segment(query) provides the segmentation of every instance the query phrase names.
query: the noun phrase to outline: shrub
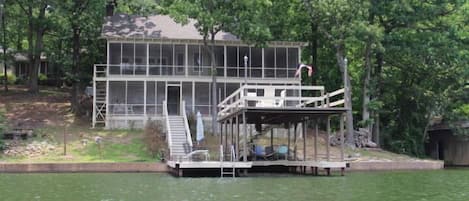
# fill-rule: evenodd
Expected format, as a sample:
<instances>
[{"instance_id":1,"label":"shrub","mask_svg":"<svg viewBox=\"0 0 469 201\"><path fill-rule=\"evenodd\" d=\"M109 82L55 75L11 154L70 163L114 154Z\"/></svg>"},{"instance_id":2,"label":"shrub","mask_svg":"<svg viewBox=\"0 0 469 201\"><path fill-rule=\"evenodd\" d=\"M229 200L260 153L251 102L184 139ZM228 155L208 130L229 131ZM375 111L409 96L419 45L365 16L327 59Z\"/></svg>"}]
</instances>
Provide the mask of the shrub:
<instances>
[{"instance_id":1,"label":"shrub","mask_svg":"<svg viewBox=\"0 0 469 201\"><path fill-rule=\"evenodd\" d=\"M14 74L10 73L9 74L8 72L7 77L8 84L15 84L15 83L17 79L17 78ZM0 83L2 83L3 85L4 81L5 74L0 74Z\"/></svg>"},{"instance_id":2,"label":"shrub","mask_svg":"<svg viewBox=\"0 0 469 201\"><path fill-rule=\"evenodd\" d=\"M148 152L155 158L162 158L164 157L164 153L166 149L165 136L162 130L162 125L157 122L153 120L148 120L145 126L144 133L144 143L146 146Z\"/></svg>"},{"instance_id":3,"label":"shrub","mask_svg":"<svg viewBox=\"0 0 469 201\"><path fill-rule=\"evenodd\" d=\"M48 79L47 76L47 75L40 73L38 76L38 80L41 81L46 81Z\"/></svg>"}]
</instances>

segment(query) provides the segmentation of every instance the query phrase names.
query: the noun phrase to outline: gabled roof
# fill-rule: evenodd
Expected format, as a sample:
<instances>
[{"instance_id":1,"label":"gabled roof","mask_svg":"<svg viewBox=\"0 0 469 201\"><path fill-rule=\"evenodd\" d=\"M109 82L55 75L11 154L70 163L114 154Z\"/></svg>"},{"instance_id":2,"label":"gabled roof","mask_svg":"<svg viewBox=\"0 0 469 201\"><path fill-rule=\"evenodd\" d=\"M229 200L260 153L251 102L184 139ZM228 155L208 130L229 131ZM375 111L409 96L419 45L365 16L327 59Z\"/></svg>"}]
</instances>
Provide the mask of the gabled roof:
<instances>
[{"instance_id":1,"label":"gabled roof","mask_svg":"<svg viewBox=\"0 0 469 201\"><path fill-rule=\"evenodd\" d=\"M175 22L171 17L164 15L156 15L144 17L132 15L120 14L116 14L113 16L107 17L103 26L102 36L105 38L115 38L138 39L179 39L202 40L203 38L199 33L195 27L195 20L190 20L188 24L184 25ZM228 41L240 41L234 34L224 32L220 32L216 35L215 40Z\"/></svg>"}]
</instances>

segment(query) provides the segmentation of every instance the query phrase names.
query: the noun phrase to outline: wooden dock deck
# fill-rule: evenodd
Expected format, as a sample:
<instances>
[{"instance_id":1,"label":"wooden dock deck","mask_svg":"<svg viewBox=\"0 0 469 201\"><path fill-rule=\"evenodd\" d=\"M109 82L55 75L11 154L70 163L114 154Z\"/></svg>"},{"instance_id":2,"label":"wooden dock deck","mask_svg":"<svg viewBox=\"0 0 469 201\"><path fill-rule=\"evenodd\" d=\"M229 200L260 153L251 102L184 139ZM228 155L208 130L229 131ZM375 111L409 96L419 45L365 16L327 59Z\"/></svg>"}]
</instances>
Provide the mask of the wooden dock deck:
<instances>
[{"instance_id":1,"label":"wooden dock deck","mask_svg":"<svg viewBox=\"0 0 469 201\"><path fill-rule=\"evenodd\" d=\"M232 162L224 161L226 162L214 161L168 161L167 164L172 170L176 174L174 175L183 176L183 171L194 170L200 170L217 171L222 168L234 168L238 170L242 169L246 174L250 169L258 167L267 168L274 168L280 166L288 167L293 169L300 168L302 173L306 174L306 168L312 168L312 175L318 175L318 170L322 169L326 170L328 176L330 174L332 169L337 169L341 171L341 175L344 175L344 171L347 165L346 162L332 161L297 161L277 160L272 161L264 161Z\"/></svg>"}]
</instances>

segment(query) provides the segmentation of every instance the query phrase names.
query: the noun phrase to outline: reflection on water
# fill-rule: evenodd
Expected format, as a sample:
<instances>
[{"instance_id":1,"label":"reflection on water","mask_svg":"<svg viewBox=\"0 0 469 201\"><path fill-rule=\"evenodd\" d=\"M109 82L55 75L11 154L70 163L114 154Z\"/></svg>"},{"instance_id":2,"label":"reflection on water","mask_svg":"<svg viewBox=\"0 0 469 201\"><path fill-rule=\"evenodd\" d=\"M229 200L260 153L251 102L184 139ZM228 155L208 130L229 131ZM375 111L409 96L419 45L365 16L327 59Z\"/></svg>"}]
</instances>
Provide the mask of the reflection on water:
<instances>
[{"instance_id":1,"label":"reflection on water","mask_svg":"<svg viewBox=\"0 0 469 201\"><path fill-rule=\"evenodd\" d=\"M176 178L165 174L131 173L125 174L121 173L111 174L98 173L90 174L0 174L0 200L5 201L41 200L46 201L83 201L130 201L163 200L199 201L210 200L257 200L261 201L282 200L338 200L357 201L368 200L393 201L420 200L424 201L461 200L469 200L469 170L445 170L441 171L401 172L352 173L345 176L325 177L298 176L284 177L253 177L230 179L232 178Z\"/></svg>"}]
</instances>

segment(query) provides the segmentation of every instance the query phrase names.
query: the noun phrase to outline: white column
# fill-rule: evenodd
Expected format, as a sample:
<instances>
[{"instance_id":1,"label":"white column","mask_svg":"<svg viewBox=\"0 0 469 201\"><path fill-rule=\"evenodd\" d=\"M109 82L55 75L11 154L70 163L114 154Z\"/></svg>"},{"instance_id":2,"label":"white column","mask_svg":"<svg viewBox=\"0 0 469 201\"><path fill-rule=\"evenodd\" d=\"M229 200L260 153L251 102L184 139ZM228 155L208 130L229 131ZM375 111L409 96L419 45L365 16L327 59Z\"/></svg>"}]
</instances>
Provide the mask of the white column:
<instances>
[{"instance_id":1,"label":"white column","mask_svg":"<svg viewBox=\"0 0 469 201\"><path fill-rule=\"evenodd\" d=\"M191 93L192 99L192 109L193 113L196 113L195 108L195 83L193 80L192 85L192 95Z\"/></svg>"},{"instance_id":2,"label":"white column","mask_svg":"<svg viewBox=\"0 0 469 201\"><path fill-rule=\"evenodd\" d=\"M107 62L106 73L106 77L110 76L109 75L109 61L110 57L109 59L110 53L110 45L108 40L107 43L107 54L106 52L107 56L107 60L106 64Z\"/></svg>"},{"instance_id":3,"label":"white column","mask_svg":"<svg viewBox=\"0 0 469 201\"><path fill-rule=\"evenodd\" d=\"M144 81L144 124L146 124L147 118L147 108L146 110L147 106L147 81Z\"/></svg>"},{"instance_id":4,"label":"white column","mask_svg":"<svg viewBox=\"0 0 469 201\"><path fill-rule=\"evenodd\" d=\"M146 43L146 75L149 76L149 43Z\"/></svg>"},{"instance_id":5,"label":"white column","mask_svg":"<svg viewBox=\"0 0 469 201\"><path fill-rule=\"evenodd\" d=\"M225 44L224 46L224 76L226 79L227 75L227 48Z\"/></svg>"},{"instance_id":6,"label":"white column","mask_svg":"<svg viewBox=\"0 0 469 201\"><path fill-rule=\"evenodd\" d=\"M105 122L105 128L109 128L109 120L108 122L109 116L109 110L110 112L109 103L109 80L106 80L106 114L105 119L106 117Z\"/></svg>"},{"instance_id":7,"label":"white column","mask_svg":"<svg viewBox=\"0 0 469 201\"><path fill-rule=\"evenodd\" d=\"M185 47L185 75L187 78L189 69L188 66L188 55L189 57L188 52L188 45L186 42Z\"/></svg>"}]
</instances>

